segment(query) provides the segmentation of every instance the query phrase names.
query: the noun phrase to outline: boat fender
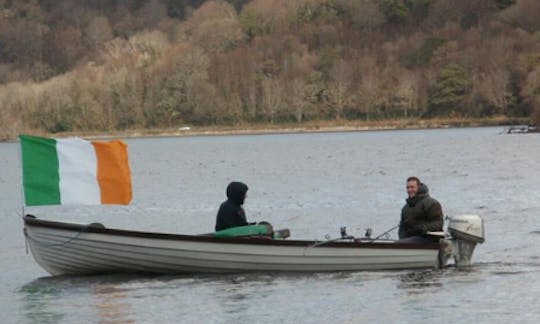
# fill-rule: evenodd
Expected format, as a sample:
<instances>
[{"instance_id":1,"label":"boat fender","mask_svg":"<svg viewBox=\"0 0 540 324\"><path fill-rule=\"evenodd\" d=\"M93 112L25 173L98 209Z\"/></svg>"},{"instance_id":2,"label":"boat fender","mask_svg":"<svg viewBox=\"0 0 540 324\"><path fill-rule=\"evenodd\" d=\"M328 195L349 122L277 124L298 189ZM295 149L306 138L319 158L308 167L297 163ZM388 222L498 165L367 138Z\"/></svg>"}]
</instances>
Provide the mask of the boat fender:
<instances>
[{"instance_id":1,"label":"boat fender","mask_svg":"<svg viewBox=\"0 0 540 324\"><path fill-rule=\"evenodd\" d=\"M106 228L103 224L99 223L95 222L97 223L91 223L86 226L89 228L100 229L104 229Z\"/></svg>"}]
</instances>

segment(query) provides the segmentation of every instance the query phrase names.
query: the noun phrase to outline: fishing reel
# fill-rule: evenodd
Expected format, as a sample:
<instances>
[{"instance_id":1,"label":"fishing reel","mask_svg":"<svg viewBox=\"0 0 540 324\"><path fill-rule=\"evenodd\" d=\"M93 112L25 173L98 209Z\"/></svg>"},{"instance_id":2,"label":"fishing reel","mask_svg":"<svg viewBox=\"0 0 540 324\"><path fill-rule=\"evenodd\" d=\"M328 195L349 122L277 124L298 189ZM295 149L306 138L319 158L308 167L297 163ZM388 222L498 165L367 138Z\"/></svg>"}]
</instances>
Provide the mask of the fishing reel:
<instances>
[{"instance_id":1,"label":"fishing reel","mask_svg":"<svg viewBox=\"0 0 540 324\"><path fill-rule=\"evenodd\" d=\"M340 227L341 240L342 239L355 239L354 236L348 235L346 231L346 227L344 226Z\"/></svg>"},{"instance_id":2,"label":"fishing reel","mask_svg":"<svg viewBox=\"0 0 540 324\"><path fill-rule=\"evenodd\" d=\"M365 235L364 236L369 239L371 238L372 232L372 228L367 228L365 232Z\"/></svg>"},{"instance_id":3,"label":"fishing reel","mask_svg":"<svg viewBox=\"0 0 540 324\"><path fill-rule=\"evenodd\" d=\"M343 227L340 227L340 233L342 238L345 238L347 235L346 231L346 227L345 226L341 226Z\"/></svg>"}]
</instances>

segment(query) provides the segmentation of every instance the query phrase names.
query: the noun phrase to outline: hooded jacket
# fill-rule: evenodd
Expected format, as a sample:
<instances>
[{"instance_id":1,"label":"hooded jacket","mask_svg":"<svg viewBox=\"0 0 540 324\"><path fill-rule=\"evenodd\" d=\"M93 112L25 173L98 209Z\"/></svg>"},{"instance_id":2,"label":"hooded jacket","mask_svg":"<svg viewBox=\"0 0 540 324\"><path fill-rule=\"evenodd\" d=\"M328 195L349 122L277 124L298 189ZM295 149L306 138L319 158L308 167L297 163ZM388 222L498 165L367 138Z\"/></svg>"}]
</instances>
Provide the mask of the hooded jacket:
<instances>
[{"instance_id":1,"label":"hooded jacket","mask_svg":"<svg viewBox=\"0 0 540 324\"><path fill-rule=\"evenodd\" d=\"M425 184L421 183L416 196L406 199L406 203L402 209L399 230L399 238L401 239L413 236L419 236L426 237L426 233L429 231L443 231L443 214L441 204L435 199L430 196L428 187Z\"/></svg>"},{"instance_id":2,"label":"hooded jacket","mask_svg":"<svg viewBox=\"0 0 540 324\"><path fill-rule=\"evenodd\" d=\"M244 211L242 207L248 188L246 184L239 182L232 182L227 186L226 193L228 199L221 204L216 219L215 231L219 231L233 227L248 225Z\"/></svg>"}]
</instances>

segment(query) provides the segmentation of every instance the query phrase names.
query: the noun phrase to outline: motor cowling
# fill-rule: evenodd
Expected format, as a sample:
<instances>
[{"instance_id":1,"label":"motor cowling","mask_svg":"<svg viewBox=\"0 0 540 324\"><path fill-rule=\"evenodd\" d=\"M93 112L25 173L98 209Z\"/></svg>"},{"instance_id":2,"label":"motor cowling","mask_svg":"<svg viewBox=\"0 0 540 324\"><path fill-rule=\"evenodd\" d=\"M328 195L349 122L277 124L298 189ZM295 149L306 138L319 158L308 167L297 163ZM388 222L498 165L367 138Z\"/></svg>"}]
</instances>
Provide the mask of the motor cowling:
<instances>
[{"instance_id":1,"label":"motor cowling","mask_svg":"<svg viewBox=\"0 0 540 324\"><path fill-rule=\"evenodd\" d=\"M457 267L468 266L471 264L471 260L476 244L485 242L484 233L484 226L482 218L477 215L457 215L455 216L449 217L448 228L448 232L451 236L452 248L452 254L455 263Z\"/></svg>"},{"instance_id":2,"label":"motor cowling","mask_svg":"<svg viewBox=\"0 0 540 324\"><path fill-rule=\"evenodd\" d=\"M448 232L456 239L478 243L483 243L485 239L484 238L484 231L483 220L477 215L457 215L449 218L448 228Z\"/></svg>"}]
</instances>

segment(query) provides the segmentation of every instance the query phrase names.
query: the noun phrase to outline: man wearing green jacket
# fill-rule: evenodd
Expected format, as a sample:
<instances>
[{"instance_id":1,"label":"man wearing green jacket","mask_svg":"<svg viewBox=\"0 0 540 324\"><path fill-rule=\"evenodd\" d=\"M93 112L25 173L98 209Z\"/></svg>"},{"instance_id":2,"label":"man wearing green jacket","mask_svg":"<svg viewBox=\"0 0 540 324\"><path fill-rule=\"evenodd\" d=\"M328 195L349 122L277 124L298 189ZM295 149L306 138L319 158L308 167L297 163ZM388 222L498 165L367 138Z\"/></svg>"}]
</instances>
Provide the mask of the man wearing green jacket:
<instances>
[{"instance_id":1,"label":"man wearing green jacket","mask_svg":"<svg viewBox=\"0 0 540 324\"><path fill-rule=\"evenodd\" d=\"M425 242L436 241L436 238L430 238L427 234L427 232L443 231L443 214L441 204L435 199L430 196L428 187L424 184L416 177L408 177L406 184L406 188L408 196L406 203L402 209L399 230L399 237L400 241L413 242Z\"/></svg>"}]
</instances>

